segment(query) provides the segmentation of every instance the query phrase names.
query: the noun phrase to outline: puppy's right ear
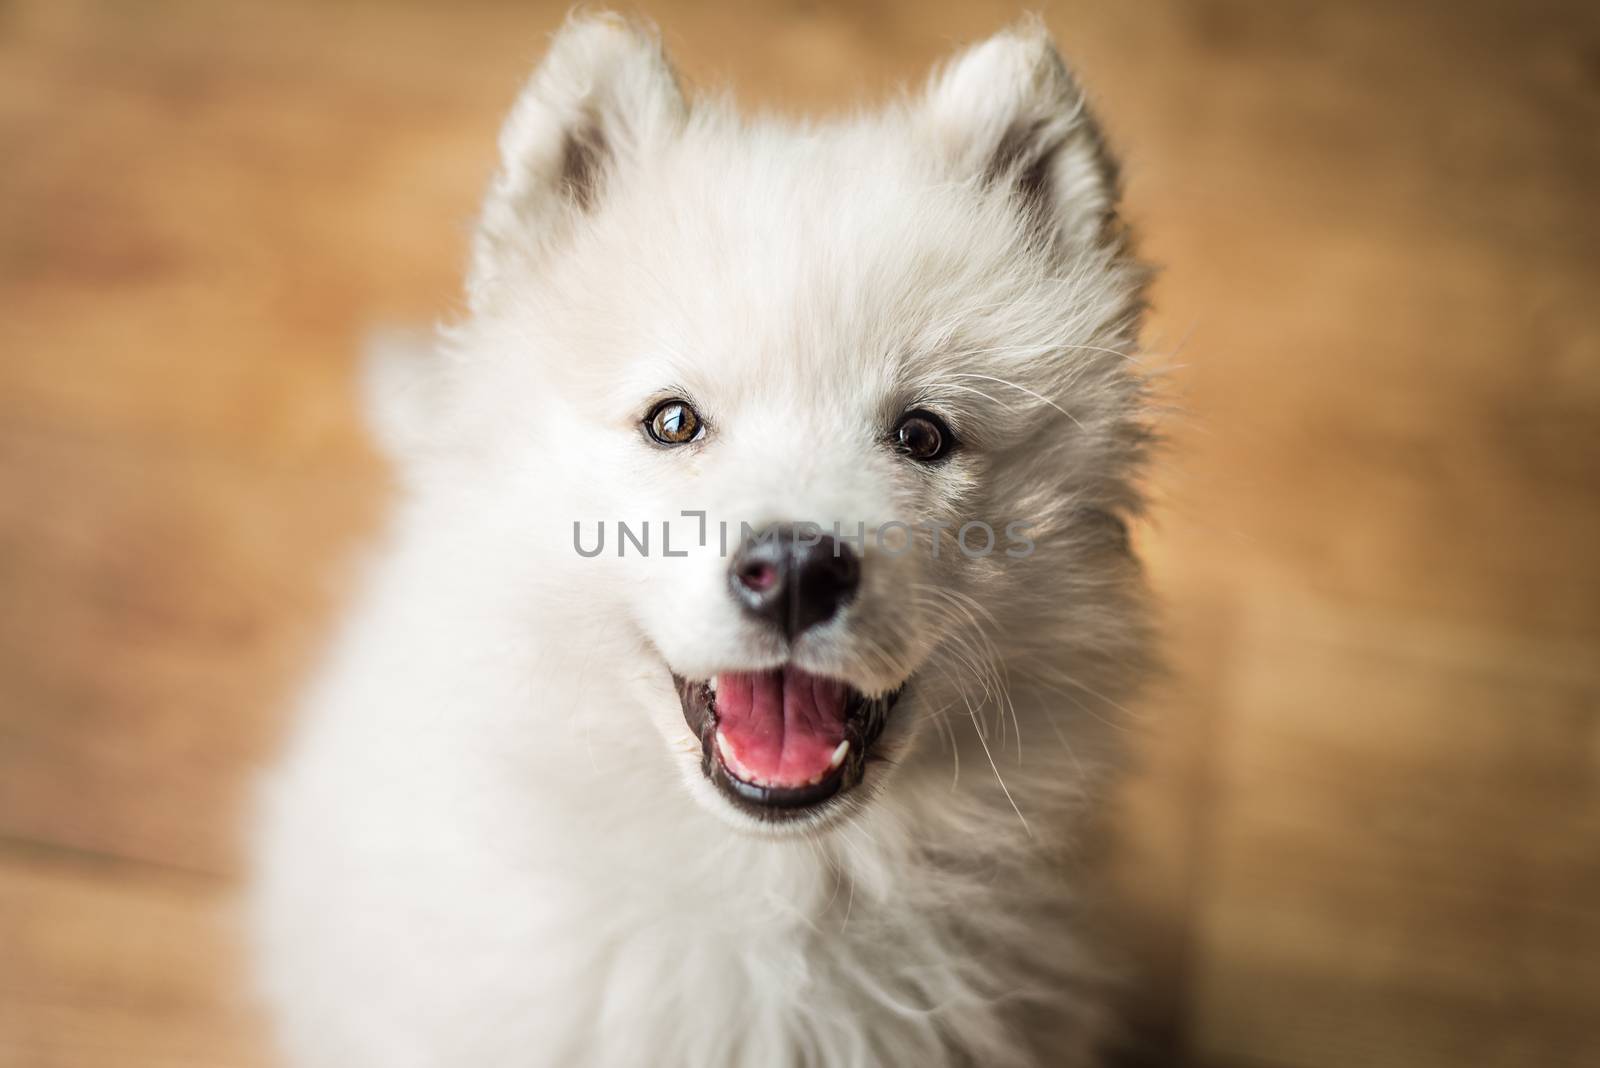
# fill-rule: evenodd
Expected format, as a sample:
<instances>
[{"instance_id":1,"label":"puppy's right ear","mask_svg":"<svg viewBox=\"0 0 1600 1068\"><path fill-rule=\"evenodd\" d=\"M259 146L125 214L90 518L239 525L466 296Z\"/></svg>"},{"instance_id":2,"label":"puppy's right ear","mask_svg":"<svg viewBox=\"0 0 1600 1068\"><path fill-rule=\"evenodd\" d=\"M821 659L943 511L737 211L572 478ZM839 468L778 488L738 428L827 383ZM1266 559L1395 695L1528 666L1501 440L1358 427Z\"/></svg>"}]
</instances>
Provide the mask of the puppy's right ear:
<instances>
[{"instance_id":1,"label":"puppy's right ear","mask_svg":"<svg viewBox=\"0 0 1600 1068\"><path fill-rule=\"evenodd\" d=\"M502 281L519 267L537 268L601 202L608 184L625 168L681 130L688 114L684 99L656 35L613 14L574 17L555 35L548 54L529 80L500 133L501 163L487 194L475 236L467 287L470 307L478 312L491 302Z\"/></svg>"}]
</instances>

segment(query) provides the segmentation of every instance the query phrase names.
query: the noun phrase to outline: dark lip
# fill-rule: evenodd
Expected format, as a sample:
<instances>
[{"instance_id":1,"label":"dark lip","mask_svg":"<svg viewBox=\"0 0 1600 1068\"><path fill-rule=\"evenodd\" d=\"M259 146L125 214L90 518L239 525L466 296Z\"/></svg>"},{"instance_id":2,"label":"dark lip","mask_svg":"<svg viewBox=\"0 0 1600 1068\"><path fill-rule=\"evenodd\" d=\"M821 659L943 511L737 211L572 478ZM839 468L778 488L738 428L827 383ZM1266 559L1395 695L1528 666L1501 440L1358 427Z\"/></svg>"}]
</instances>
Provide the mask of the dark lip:
<instances>
[{"instance_id":1,"label":"dark lip","mask_svg":"<svg viewBox=\"0 0 1600 1068\"><path fill-rule=\"evenodd\" d=\"M850 751L838 769L817 783L795 788L762 787L739 779L726 769L716 751L715 739L717 723L714 696L707 682L690 680L673 673L687 726L702 743L702 772L734 807L766 823L786 822L809 817L863 780L873 745L883 733L889 714L905 689L904 684L890 693L870 698L851 688L844 733L850 744Z\"/></svg>"}]
</instances>

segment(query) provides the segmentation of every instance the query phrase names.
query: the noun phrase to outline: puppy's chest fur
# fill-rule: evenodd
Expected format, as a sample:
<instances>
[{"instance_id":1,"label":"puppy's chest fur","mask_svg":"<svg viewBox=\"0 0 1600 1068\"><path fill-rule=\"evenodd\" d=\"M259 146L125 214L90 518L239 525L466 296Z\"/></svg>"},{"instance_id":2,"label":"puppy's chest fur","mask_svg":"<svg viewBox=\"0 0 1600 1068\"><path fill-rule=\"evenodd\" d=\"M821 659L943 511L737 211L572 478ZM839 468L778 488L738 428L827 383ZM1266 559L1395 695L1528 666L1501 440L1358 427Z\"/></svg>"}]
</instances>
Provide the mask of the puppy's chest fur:
<instances>
[{"instance_id":1,"label":"puppy's chest fur","mask_svg":"<svg viewBox=\"0 0 1600 1068\"><path fill-rule=\"evenodd\" d=\"M644 790L633 800L618 792L597 812L592 805L568 806L529 788L518 802L578 816L543 823L535 875L512 858L531 855L507 843L497 866L502 898L528 903L519 926L505 909L480 915L483 926L449 952L457 961L491 951L501 960L457 1006L463 1034L493 1005L498 1019L524 1019L526 1040L539 1042L551 1064L812 1065L1017 1065L1086 1063L1101 1032L1096 960L1075 935L1078 881L1061 833L1029 837L1003 798L975 795L951 806L948 778L910 774L899 796L834 834L777 843L728 839L693 813ZM475 1035L481 1064L517 1064L524 1027ZM942 798L947 806L938 819L921 819L915 807ZM462 899L452 889L436 903L442 912L456 912ZM1042 790L1019 780L1015 788L1038 800Z\"/></svg>"},{"instance_id":2,"label":"puppy's chest fur","mask_svg":"<svg viewBox=\"0 0 1600 1068\"><path fill-rule=\"evenodd\" d=\"M848 838L804 846L792 856L724 857L724 877L700 878L648 903L598 960L592 975L599 1017L615 1024L595 1031L580 1022L569 1036L578 1060L610 1064L658 1062L689 1064L818 1064L1028 1065L1084 1063L1101 1033L1091 957L1067 935L1072 919L1063 866L1040 859L1030 870L1013 864L981 870L929 848L898 859L851 857L851 850L871 849L863 826L853 846Z\"/></svg>"}]
</instances>

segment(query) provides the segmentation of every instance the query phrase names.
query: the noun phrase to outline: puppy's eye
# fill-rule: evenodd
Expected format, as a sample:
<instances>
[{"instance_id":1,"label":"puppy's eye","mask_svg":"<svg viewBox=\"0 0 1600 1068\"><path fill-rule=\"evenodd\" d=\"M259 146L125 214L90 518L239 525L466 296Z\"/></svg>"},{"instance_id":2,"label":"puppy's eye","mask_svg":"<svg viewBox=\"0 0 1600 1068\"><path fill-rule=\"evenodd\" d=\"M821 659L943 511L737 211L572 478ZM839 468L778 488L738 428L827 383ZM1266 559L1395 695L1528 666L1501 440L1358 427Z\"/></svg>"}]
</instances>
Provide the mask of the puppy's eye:
<instances>
[{"instance_id":1,"label":"puppy's eye","mask_svg":"<svg viewBox=\"0 0 1600 1068\"><path fill-rule=\"evenodd\" d=\"M922 410L915 410L903 416L895 428L892 438L896 449L907 456L920 462L932 462L945 456L956 444L954 436L942 419L932 413Z\"/></svg>"},{"instance_id":2,"label":"puppy's eye","mask_svg":"<svg viewBox=\"0 0 1600 1068\"><path fill-rule=\"evenodd\" d=\"M645 429L653 440L663 445L674 446L688 443L699 437L703 430L703 421L694 408L681 399L668 399L654 406L644 420Z\"/></svg>"}]
</instances>

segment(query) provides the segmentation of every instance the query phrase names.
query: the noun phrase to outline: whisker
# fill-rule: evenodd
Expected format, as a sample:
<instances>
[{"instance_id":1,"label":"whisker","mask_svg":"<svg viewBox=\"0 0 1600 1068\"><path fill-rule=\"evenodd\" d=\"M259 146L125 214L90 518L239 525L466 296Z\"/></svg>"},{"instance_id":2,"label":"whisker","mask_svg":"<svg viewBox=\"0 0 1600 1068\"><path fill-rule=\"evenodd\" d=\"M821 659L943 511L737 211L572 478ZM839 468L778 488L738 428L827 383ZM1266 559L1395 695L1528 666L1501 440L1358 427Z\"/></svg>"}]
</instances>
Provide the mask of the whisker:
<instances>
[{"instance_id":1,"label":"whisker","mask_svg":"<svg viewBox=\"0 0 1600 1068\"><path fill-rule=\"evenodd\" d=\"M1030 826L1011 794L1001 774L988 745L980 730L978 736L981 745L1002 792L1030 838L1034 836ZM976 714L968 701L968 706L974 720L975 726L977 719Z\"/></svg>"},{"instance_id":2,"label":"whisker","mask_svg":"<svg viewBox=\"0 0 1600 1068\"><path fill-rule=\"evenodd\" d=\"M953 377L976 378L991 381L1016 389L1042 402L1068 418L1081 430L1087 430L1082 423L1066 409L1054 401L1035 391L1014 382L994 376L980 374L969 372L955 372Z\"/></svg>"}]
</instances>

